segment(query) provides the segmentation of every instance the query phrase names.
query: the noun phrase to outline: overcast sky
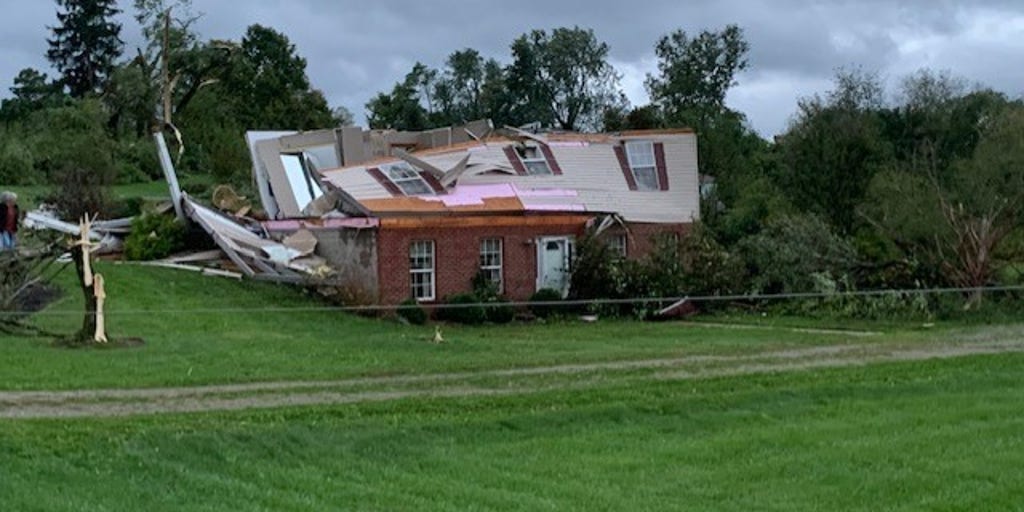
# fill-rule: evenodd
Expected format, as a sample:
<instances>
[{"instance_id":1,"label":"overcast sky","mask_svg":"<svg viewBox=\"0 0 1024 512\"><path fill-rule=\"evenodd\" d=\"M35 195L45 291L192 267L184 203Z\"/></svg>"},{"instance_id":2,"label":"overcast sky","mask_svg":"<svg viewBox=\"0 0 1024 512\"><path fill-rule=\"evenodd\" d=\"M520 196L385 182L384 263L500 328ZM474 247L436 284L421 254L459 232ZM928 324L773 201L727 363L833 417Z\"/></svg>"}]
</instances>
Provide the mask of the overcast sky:
<instances>
[{"instance_id":1,"label":"overcast sky","mask_svg":"<svg viewBox=\"0 0 1024 512\"><path fill-rule=\"evenodd\" d=\"M799 98L827 91L836 67L857 66L879 73L889 84L922 67L948 71L1018 97L1024 93L1024 0L945 1L941 0L853 1L606 0L564 1L368 0L193 0L195 10L204 14L196 28L206 38L239 39L249 24L259 23L285 32L308 62L308 73L315 88L323 90L332 106L343 105L353 111L359 124L365 124L365 102L378 91L390 89L418 60L437 68L453 50L469 47L507 63L511 40L530 29L577 25L590 28L611 47L611 61L623 76L622 85L635 106L648 102L642 80L657 67L652 48L659 37L679 27L693 34L705 28L718 29L732 22L742 27L750 44L749 67L729 96L730 106L745 113L753 127L767 137L784 130ZM5 15L0 20L0 95L6 97L13 78L21 68L34 67L54 74L45 60L47 26L55 23L56 4L47 0L0 0ZM131 0L121 0L124 39L129 53L142 44L140 30L130 17Z\"/></svg>"}]
</instances>

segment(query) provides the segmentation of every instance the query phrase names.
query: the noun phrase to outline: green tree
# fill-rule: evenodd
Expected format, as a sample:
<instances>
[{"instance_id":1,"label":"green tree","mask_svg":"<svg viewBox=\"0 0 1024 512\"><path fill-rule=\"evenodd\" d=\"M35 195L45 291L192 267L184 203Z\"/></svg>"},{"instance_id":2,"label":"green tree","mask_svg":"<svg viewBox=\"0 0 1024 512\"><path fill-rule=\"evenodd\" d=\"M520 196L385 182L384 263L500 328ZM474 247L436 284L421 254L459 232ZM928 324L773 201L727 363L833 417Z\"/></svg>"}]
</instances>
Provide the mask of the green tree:
<instances>
[{"instance_id":1,"label":"green tree","mask_svg":"<svg viewBox=\"0 0 1024 512\"><path fill-rule=\"evenodd\" d=\"M298 55L296 48L285 35L273 29L259 25L251 25L248 29L225 77L218 85L225 92L223 98L233 98L233 108L239 123L249 129L294 129L305 130L327 127L332 124L331 112L322 93L311 88L306 72L306 60Z\"/></svg>"},{"instance_id":2,"label":"green tree","mask_svg":"<svg viewBox=\"0 0 1024 512\"><path fill-rule=\"evenodd\" d=\"M110 189L117 174L114 160L115 146L106 129L109 118L103 105L95 98L74 101L65 106L44 110L36 113L29 122L30 129L40 134L35 141L38 169L43 172L53 186L52 203L57 205L61 218L74 221L86 214L105 214L109 205Z\"/></svg>"},{"instance_id":3,"label":"green tree","mask_svg":"<svg viewBox=\"0 0 1024 512\"><path fill-rule=\"evenodd\" d=\"M720 31L705 30L693 37L681 29L661 37L654 48L658 61L658 74L648 74L645 84L652 100L651 109L656 109L661 122L668 126L694 128L698 138L698 157L701 173L716 178L714 195L705 202L707 228L728 240L742 234L750 234L751 225L737 230L736 221L732 221L733 226L721 226L719 222L727 218L718 214L726 212L738 202L740 192L747 184L764 176L768 144L750 128L743 114L727 108L725 101L729 89L736 84L736 74L747 68L746 54L750 50L741 28L730 24ZM743 207L743 224L751 222L749 216L759 210Z\"/></svg>"},{"instance_id":4,"label":"green tree","mask_svg":"<svg viewBox=\"0 0 1024 512\"><path fill-rule=\"evenodd\" d=\"M62 75L61 83L67 86L72 97L79 98L98 92L102 89L114 68L116 59L120 56L123 44L120 38L121 25L113 21L113 17L120 12L115 6L115 0L55 0L63 10L57 13L58 25L50 28L54 37L48 40L49 48L46 55L48 59Z\"/></svg>"},{"instance_id":5,"label":"green tree","mask_svg":"<svg viewBox=\"0 0 1024 512\"><path fill-rule=\"evenodd\" d=\"M147 45L144 53L140 50L139 55L128 65L138 67L149 79L151 91L146 96L155 94L158 100L153 103L151 117L165 123L175 124L174 119L179 112L183 112L201 88L217 83L223 76L225 70L230 69L231 58L238 49L237 43L230 41L212 40L203 42L192 27L202 17L192 11L191 0L135 0L135 19L142 26Z\"/></svg>"},{"instance_id":6,"label":"green tree","mask_svg":"<svg viewBox=\"0 0 1024 512\"><path fill-rule=\"evenodd\" d=\"M926 259L936 265L937 273L956 285L974 288L991 284L999 264L995 257L1010 234L1021 226L1024 215L1024 129L1024 106L1017 104L980 125L982 134L972 156L953 162L943 178L935 170L924 175L918 172L894 171L880 174L872 184L869 200L861 212L909 254ZM979 304L982 296L980 290L970 293L970 304Z\"/></svg>"},{"instance_id":7,"label":"green tree","mask_svg":"<svg viewBox=\"0 0 1024 512\"><path fill-rule=\"evenodd\" d=\"M619 85L619 75L608 62L609 45L598 40L592 30L575 28L555 28L551 33L541 30L535 30L516 39L511 45L513 61L507 71L507 85L513 102L510 119L515 125L536 122L566 130L594 130L599 129L605 109L625 101Z\"/></svg>"},{"instance_id":8,"label":"green tree","mask_svg":"<svg viewBox=\"0 0 1024 512\"><path fill-rule=\"evenodd\" d=\"M396 83L390 93L379 93L366 104L368 123L371 128L381 129L388 128L402 130L421 130L433 127L430 122L430 114L424 105L420 87L423 82L423 76L427 69L425 65L418 62L406 76L403 81Z\"/></svg>"},{"instance_id":9,"label":"green tree","mask_svg":"<svg viewBox=\"0 0 1024 512\"><path fill-rule=\"evenodd\" d=\"M841 71L836 76L836 88L824 98L818 96L802 99L795 119L779 142L780 165L778 169L777 182L781 188L799 208L821 216L842 233L851 233L857 224L855 209L862 201L871 179L878 170L891 162L890 145L883 135L879 112L882 102L882 89L876 76L858 71Z\"/></svg>"},{"instance_id":10,"label":"green tree","mask_svg":"<svg viewBox=\"0 0 1024 512\"><path fill-rule=\"evenodd\" d=\"M61 89L60 84L49 81L47 75L31 68L25 68L20 71L13 81L13 85L10 89L13 98L4 99L0 108L0 121L9 122L23 120L30 114L36 111L61 105L65 97Z\"/></svg>"},{"instance_id":11,"label":"green tree","mask_svg":"<svg viewBox=\"0 0 1024 512\"><path fill-rule=\"evenodd\" d=\"M707 125L711 119L726 111L725 100L728 89L736 84L735 74L747 68L746 54L749 50L749 44L745 41L742 29L735 25L729 25L720 32L704 31L692 38L683 30L677 30L661 38L655 47L659 71L657 75L648 75L645 83L654 104L661 108L669 123L694 125L700 127Z\"/></svg>"},{"instance_id":12,"label":"green tree","mask_svg":"<svg viewBox=\"0 0 1024 512\"><path fill-rule=\"evenodd\" d=\"M1004 95L988 89L968 90L967 81L949 74L924 69L904 78L901 85L901 100L899 104L882 111L883 135L892 143L895 156L903 166L925 174L933 172L942 177L956 160L971 157L983 131L978 129L988 119L995 117L1010 103Z\"/></svg>"}]
</instances>

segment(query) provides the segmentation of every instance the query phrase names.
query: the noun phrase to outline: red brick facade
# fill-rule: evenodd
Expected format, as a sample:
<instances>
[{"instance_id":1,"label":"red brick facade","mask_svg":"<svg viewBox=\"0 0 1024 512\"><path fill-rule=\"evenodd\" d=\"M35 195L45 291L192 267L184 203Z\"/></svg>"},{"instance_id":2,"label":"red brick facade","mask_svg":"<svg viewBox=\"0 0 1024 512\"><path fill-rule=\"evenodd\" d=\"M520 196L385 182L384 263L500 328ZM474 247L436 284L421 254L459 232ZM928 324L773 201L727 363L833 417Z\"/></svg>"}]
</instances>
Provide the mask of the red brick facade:
<instances>
[{"instance_id":1,"label":"red brick facade","mask_svg":"<svg viewBox=\"0 0 1024 512\"><path fill-rule=\"evenodd\" d=\"M454 294L472 291L471 281L480 270L479 263L481 240L496 237L502 241L502 273L505 295L512 300L527 300L537 289L537 249L535 242L538 237L559 236L578 238L584 234L587 217L575 215L510 217L504 217L491 220L486 217L446 218L403 225L383 223L378 233L378 262L380 301L385 304L397 304L411 297L409 254L410 243L427 239L434 242L435 301L439 301ZM653 247L652 236L657 233L666 232L686 234L690 224L634 224L630 226L631 240L627 250L628 258L641 258L647 255ZM608 233L616 233L614 227Z\"/></svg>"}]
</instances>

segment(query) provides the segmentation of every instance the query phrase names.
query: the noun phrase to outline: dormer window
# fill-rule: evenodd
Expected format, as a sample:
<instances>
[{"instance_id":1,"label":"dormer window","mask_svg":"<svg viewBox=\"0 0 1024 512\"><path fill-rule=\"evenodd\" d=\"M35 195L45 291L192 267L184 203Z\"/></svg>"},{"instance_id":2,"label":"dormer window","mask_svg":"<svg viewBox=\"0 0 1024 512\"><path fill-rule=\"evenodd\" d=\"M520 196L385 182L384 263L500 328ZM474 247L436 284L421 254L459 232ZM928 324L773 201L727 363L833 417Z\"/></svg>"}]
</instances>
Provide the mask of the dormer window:
<instances>
[{"instance_id":1,"label":"dormer window","mask_svg":"<svg viewBox=\"0 0 1024 512\"><path fill-rule=\"evenodd\" d=\"M662 191L669 190L669 186L664 144L647 140L628 140L613 148L617 157L630 190L649 191Z\"/></svg>"},{"instance_id":2,"label":"dormer window","mask_svg":"<svg viewBox=\"0 0 1024 512\"><path fill-rule=\"evenodd\" d=\"M540 176L561 175L562 171L551 150L548 146L540 144L538 145L509 145L504 148L505 154L518 175Z\"/></svg>"},{"instance_id":3,"label":"dormer window","mask_svg":"<svg viewBox=\"0 0 1024 512\"><path fill-rule=\"evenodd\" d=\"M544 154L535 146L516 147L516 151L529 175L551 175L553 173Z\"/></svg>"},{"instance_id":4,"label":"dormer window","mask_svg":"<svg viewBox=\"0 0 1024 512\"><path fill-rule=\"evenodd\" d=\"M407 196L422 195L434 195L434 190L426 182L417 170L409 164L405 162L400 162L383 166L381 168L387 178L393 183Z\"/></svg>"},{"instance_id":5,"label":"dormer window","mask_svg":"<svg viewBox=\"0 0 1024 512\"><path fill-rule=\"evenodd\" d=\"M659 185L653 143L649 141L628 141L625 145L627 157L630 169L636 181L638 190L659 190Z\"/></svg>"}]
</instances>

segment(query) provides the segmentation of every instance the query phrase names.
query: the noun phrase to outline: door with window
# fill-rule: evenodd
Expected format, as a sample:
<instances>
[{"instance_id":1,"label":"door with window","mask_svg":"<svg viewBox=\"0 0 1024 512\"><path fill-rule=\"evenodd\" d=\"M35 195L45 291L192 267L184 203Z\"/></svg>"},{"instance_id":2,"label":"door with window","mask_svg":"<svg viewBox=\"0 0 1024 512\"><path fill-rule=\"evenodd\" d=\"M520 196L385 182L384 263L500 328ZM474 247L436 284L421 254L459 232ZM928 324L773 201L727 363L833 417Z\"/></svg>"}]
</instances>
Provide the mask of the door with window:
<instances>
[{"instance_id":1,"label":"door with window","mask_svg":"<svg viewBox=\"0 0 1024 512\"><path fill-rule=\"evenodd\" d=\"M561 291L563 295L567 295L569 286L571 251L572 246L570 237L545 237L537 239L538 257L538 268L537 289L549 288Z\"/></svg>"}]
</instances>

